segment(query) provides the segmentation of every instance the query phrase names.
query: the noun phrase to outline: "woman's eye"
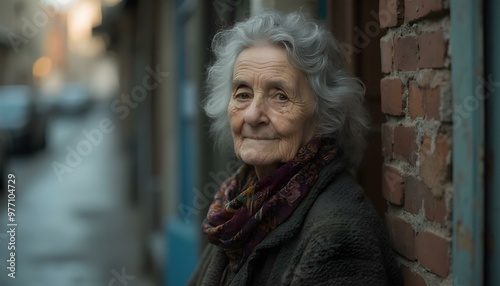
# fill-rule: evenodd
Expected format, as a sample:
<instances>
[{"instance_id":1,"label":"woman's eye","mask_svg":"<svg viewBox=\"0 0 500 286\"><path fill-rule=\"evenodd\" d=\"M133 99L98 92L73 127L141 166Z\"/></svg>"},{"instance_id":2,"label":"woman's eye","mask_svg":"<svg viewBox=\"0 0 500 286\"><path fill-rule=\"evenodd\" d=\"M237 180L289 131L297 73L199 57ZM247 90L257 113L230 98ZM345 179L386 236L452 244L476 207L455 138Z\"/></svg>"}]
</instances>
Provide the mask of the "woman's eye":
<instances>
[{"instance_id":1,"label":"woman's eye","mask_svg":"<svg viewBox=\"0 0 500 286\"><path fill-rule=\"evenodd\" d=\"M250 95L247 93L237 93L235 96L235 98L240 99L246 99L250 98Z\"/></svg>"},{"instance_id":2,"label":"woman's eye","mask_svg":"<svg viewBox=\"0 0 500 286\"><path fill-rule=\"evenodd\" d=\"M281 93L280 92L277 96L277 99L281 101L285 101L289 99L288 98L285 94Z\"/></svg>"}]
</instances>

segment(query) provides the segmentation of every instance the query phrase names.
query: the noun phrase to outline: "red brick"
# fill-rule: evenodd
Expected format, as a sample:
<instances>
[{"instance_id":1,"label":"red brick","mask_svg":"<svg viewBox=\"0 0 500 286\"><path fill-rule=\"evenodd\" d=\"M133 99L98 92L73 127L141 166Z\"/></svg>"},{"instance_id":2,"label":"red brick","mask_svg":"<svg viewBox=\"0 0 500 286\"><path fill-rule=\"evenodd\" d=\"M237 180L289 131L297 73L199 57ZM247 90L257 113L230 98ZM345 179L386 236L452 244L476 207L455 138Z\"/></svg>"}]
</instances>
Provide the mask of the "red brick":
<instances>
[{"instance_id":1,"label":"red brick","mask_svg":"<svg viewBox=\"0 0 500 286\"><path fill-rule=\"evenodd\" d=\"M381 71L384 73L389 73L392 71L392 67L393 61L392 62L393 43L392 39L381 38L380 42L381 56Z\"/></svg>"},{"instance_id":2,"label":"red brick","mask_svg":"<svg viewBox=\"0 0 500 286\"><path fill-rule=\"evenodd\" d=\"M395 126L393 132L394 139L393 150L393 157L400 160L410 163L410 164L415 165L417 159L418 151L418 146L416 142L416 132L415 127Z\"/></svg>"},{"instance_id":3,"label":"red brick","mask_svg":"<svg viewBox=\"0 0 500 286\"><path fill-rule=\"evenodd\" d=\"M413 176L407 176L405 179L404 190L405 194L404 205L404 209L409 212L414 214L418 214L421 208L424 201L425 195L428 191L429 193L427 186L422 182Z\"/></svg>"},{"instance_id":4,"label":"red brick","mask_svg":"<svg viewBox=\"0 0 500 286\"><path fill-rule=\"evenodd\" d=\"M439 276L444 278L448 276L449 272L449 267L450 261L449 257L448 252L449 245L448 240L434 233L430 232L421 232L416 235L415 244L415 251L419 262L423 267Z\"/></svg>"},{"instance_id":5,"label":"red brick","mask_svg":"<svg viewBox=\"0 0 500 286\"><path fill-rule=\"evenodd\" d=\"M419 172L421 177L426 185L430 188L434 196L441 197L443 189L442 186L443 182L448 178L449 172L449 157L450 149L449 138L442 134L439 134L436 139L434 146L434 150L432 150L432 138L425 136L423 140L420 156L421 163Z\"/></svg>"},{"instance_id":6,"label":"red brick","mask_svg":"<svg viewBox=\"0 0 500 286\"><path fill-rule=\"evenodd\" d=\"M393 167L384 164L382 171L382 192L385 199L391 203L399 206L403 205L404 194L403 185L403 179L399 170Z\"/></svg>"},{"instance_id":7,"label":"red brick","mask_svg":"<svg viewBox=\"0 0 500 286\"><path fill-rule=\"evenodd\" d=\"M387 124L382 124L381 126L382 154L385 157L392 158L393 146L393 127Z\"/></svg>"},{"instance_id":8,"label":"red brick","mask_svg":"<svg viewBox=\"0 0 500 286\"><path fill-rule=\"evenodd\" d=\"M425 88L419 87L416 82L412 81L409 85L408 110L409 116L413 118L418 117L424 117L427 119L433 119L440 120L440 90L438 87L432 88Z\"/></svg>"},{"instance_id":9,"label":"red brick","mask_svg":"<svg viewBox=\"0 0 500 286\"><path fill-rule=\"evenodd\" d=\"M424 117L425 113L423 105L423 96L421 90L417 85L416 82L413 81L409 83L408 105L408 108L409 116L413 118L418 117Z\"/></svg>"},{"instance_id":10,"label":"red brick","mask_svg":"<svg viewBox=\"0 0 500 286\"><path fill-rule=\"evenodd\" d=\"M426 218L431 221L438 223L442 226L446 226L446 220L445 220L447 212L445 200L443 196L439 197L435 197L430 190L427 189L424 198L424 206Z\"/></svg>"},{"instance_id":11,"label":"red brick","mask_svg":"<svg viewBox=\"0 0 500 286\"><path fill-rule=\"evenodd\" d=\"M433 13L443 10L443 0L405 0L404 7L405 5L405 22L413 21L427 16Z\"/></svg>"},{"instance_id":12,"label":"red brick","mask_svg":"<svg viewBox=\"0 0 500 286\"><path fill-rule=\"evenodd\" d=\"M406 266L402 266L402 272L405 286L425 286L427 285L423 277L416 273L412 271Z\"/></svg>"},{"instance_id":13,"label":"red brick","mask_svg":"<svg viewBox=\"0 0 500 286\"><path fill-rule=\"evenodd\" d=\"M403 85L402 81L398 78L394 77L395 78L386 78L388 77L382 79L380 83L381 93L381 106L382 112L387 114L394 115L403 115L403 101L402 97L403 93Z\"/></svg>"},{"instance_id":14,"label":"red brick","mask_svg":"<svg viewBox=\"0 0 500 286\"><path fill-rule=\"evenodd\" d=\"M394 40L394 68L398 70L411 71L416 69L418 65L418 47L416 38L412 36L405 36L407 37L399 38Z\"/></svg>"},{"instance_id":15,"label":"red brick","mask_svg":"<svg viewBox=\"0 0 500 286\"><path fill-rule=\"evenodd\" d=\"M424 108L427 120L428 119L432 119L439 120L441 119L440 112L440 106L441 102L440 97L440 88L436 87L434 88L428 88L423 90L424 92L423 98Z\"/></svg>"},{"instance_id":16,"label":"red brick","mask_svg":"<svg viewBox=\"0 0 500 286\"><path fill-rule=\"evenodd\" d=\"M426 218L431 221L438 223L443 227L446 223L445 218L447 213L446 204L443 196L439 197L436 197L425 184L425 183L412 176L406 176L404 182L404 209L409 212L415 214L419 213L423 204L424 206Z\"/></svg>"},{"instance_id":17,"label":"red brick","mask_svg":"<svg viewBox=\"0 0 500 286\"><path fill-rule=\"evenodd\" d=\"M395 27L400 21L401 23L402 15L401 10L402 0L379 0L379 17L380 27L382 28ZM398 14L399 11L399 16Z\"/></svg>"},{"instance_id":18,"label":"red brick","mask_svg":"<svg viewBox=\"0 0 500 286\"><path fill-rule=\"evenodd\" d=\"M385 219L389 235L396 251L411 260L416 260L415 247L415 232L409 222L406 221L394 215L386 213Z\"/></svg>"},{"instance_id":19,"label":"red brick","mask_svg":"<svg viewBox=\"0 0 500 286\"><path fill-rule=\"evenodd\" d=\"M447 53L447 45L443 35L443 30L442 29L432 32L425 32L418 36L418 47L419 51L418 68L443 68L445 65L445 61Z\"/></svg>"}]
</instances>

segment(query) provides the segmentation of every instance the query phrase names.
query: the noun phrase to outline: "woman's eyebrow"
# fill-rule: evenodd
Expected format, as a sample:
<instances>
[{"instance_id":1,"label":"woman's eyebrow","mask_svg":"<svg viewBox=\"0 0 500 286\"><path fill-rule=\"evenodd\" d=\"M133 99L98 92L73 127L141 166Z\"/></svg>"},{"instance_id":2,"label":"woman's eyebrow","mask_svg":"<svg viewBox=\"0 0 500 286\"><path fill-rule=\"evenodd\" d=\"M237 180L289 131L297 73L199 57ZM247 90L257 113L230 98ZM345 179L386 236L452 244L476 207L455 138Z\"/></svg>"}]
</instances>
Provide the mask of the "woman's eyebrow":
<instances>
[{"instance_id":1,"label":"woman's eyebrow","mask_svg":"<svg viewBox=\"0 0 500 286\"><path fill-rule=\"evenodd\" d=\"M281 80L277 80L273 79L268 81L267 82L265 88L269 89L274 88L282 90L289 90L288 85L282 81ZM246 87L250 86L248 82L243 80L236 79L232 81L232 89L235 89L241 86L246 86Z\"/></svg>"},{"instance_id":2,"label":"woman's eyebrow","mask_svg":"<svg viewBox=\"0 0 500 286\"><path fill-rule=\"evenodd\" d=\"M247 87L249 86L248 82L247 82L243 80L239 80L237 79L232 81L232 89L235 89L241 86L245 86Z\"/></svg>"},{"instance_id":3,"label":"woman's eyebrow","mask_svg":"<svg viewBox=\"0 0 500 286\"><path fill-rule=\"evenodd\" d=\"M279 80L269 80L266 84L266 88L270 89L273 88L279 89L282 90L289 90L288 87L283 81Z\"/></svg>"}]
</instances>

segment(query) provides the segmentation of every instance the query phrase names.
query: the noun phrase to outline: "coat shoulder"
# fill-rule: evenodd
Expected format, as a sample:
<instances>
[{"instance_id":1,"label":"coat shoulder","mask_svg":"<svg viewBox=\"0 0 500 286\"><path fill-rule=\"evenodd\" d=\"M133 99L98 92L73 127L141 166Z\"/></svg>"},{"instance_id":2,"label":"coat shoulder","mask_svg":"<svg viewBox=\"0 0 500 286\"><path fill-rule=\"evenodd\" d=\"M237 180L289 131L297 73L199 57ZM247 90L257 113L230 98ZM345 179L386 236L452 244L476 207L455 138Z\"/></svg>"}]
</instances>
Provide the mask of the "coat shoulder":
<instances>
[{"instance_id":1,"label":"coat shoulder","mask_svg":"<svg viewBox=\"0 0 500 286\"><path fill-rule=\"evenodd\" d=\"M299 266L303 274L323 266L329 278L338 279L350 276L353 281L370 281L369 285L402 285L402 280L400 270L392 249L384 224L360 186L348 172L342 172L325 188L315 201L305 219L299 238L301 257ZM349 280L334 280L342 283ZM318 267L316 261L322 261ZM359 276L360 271L365 274Z\"/></svg>"},{"instance_id":2,"label":"coat shoulder","mask_svg":"<svg viewBox=\"0 0 500 286\"><path fill-rule=\"evenodd\" d=\"M360 227L364 225L369 226L374 221L381 221L374 208L361 187L346 170L337 176L330 184L328 184L315 201L310 210L306 218L306 224L318 225L324 227L331 223L340 222L344 222L350 225L355 222Z\"/></svg>"}]
</instances>

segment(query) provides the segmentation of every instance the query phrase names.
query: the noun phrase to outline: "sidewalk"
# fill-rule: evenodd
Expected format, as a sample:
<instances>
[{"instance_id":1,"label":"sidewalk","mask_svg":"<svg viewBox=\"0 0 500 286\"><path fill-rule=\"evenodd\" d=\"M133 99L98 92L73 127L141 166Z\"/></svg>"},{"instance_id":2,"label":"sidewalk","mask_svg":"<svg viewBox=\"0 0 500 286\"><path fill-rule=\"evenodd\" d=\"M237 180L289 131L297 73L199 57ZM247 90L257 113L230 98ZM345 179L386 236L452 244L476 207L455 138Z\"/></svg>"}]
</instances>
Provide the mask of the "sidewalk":
<instances>
[{"instance_id":1,"label":"sidewalk","mask_svg":"<svg viewBox=\"0 0 500 286\"><path fill-rule=\"evenodd\" d=\"M141 274L142 264L138 216L128 204L127 195L128 162L122 151L118 130L106 135L98 146L94 147L91 154L60 182L51 166L52 162L65 158L66 151L65 146L75 146L81 138L80 130L95 128L97 122L107 115L105 110L96 110L82 122L78 121L68 128L76 131L67 141L54 143L45 151L32 157L16 158L6 171L16 174L16 221L18 225L16 231L16 279L8 278L7 261L8 257L6 233L7 227L7 193L1 198L0 235L0 286L108 286L151 286ZM55 137L68 123L60 121L52 126L50 136Z\"/></svg>"}]
</instances>

